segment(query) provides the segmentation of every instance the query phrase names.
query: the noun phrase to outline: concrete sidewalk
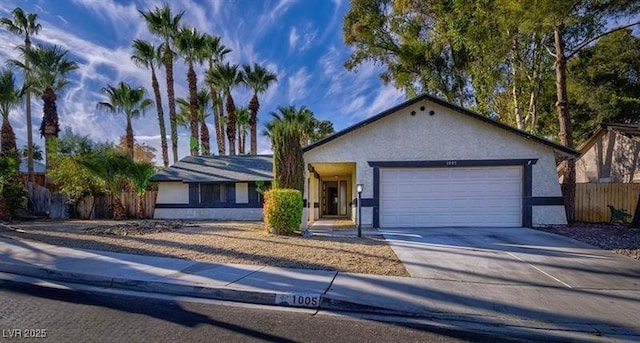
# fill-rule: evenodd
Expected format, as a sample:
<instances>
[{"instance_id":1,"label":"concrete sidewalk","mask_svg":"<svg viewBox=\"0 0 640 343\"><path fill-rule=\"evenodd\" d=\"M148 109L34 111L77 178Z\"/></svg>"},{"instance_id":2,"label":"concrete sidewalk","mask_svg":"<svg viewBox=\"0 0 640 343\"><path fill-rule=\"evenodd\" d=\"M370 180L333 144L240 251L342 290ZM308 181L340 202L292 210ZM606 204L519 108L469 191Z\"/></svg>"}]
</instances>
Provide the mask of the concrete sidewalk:
<instances>
[{"instance_id":1,"label":"concrete sidewalk","mask_svg":"<svg viewBox=\"0 0 640 343\"><path fill-rule=\"evenodd\" d=\"M20 275L56 281L130 290L261 304L398 315L489 325L502 331L507 329L519 335L541 330L555 337L567 338L566 334L586 334L589 338L604 337L633 341L640 338L640 291L580 289L441 280L420 278L396 277L314 270L301 270L248 265L208 263L170 258L115 253L100 251L73 249L26 241L0 238L0 272L5 273L2 279L11 279L11 275Z\"/></svg>"}]
</instances>

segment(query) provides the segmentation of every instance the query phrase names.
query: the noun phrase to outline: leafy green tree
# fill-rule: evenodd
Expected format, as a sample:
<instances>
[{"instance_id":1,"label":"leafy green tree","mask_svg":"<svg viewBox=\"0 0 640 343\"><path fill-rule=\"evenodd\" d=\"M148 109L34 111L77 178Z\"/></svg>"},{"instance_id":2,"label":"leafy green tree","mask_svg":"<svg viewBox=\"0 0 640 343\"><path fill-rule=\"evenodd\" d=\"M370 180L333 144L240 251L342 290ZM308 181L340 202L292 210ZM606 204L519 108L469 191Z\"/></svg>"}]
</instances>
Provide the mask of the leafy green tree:
<instances>
[{"instance_id":1,"label":"leafy green tree","mask_svg":"<svg viewBox=\"0 0 640 343\"><path fill-rule=\"evenodd\" d=\"M174 15L173 11L168 3L164 3L162 7L156 7L152 10L144 11L140 11L147 24L149 31L155 35L162 39L162 50L163 48L162 59L165 67L166 77L166 83L168 100L173 161L174 163L178 162L178 138L176 118L176 110L174 84L174 80L173 65L175 54L172 48L175 44L175 40L180 28L180 22L185 12L180 12Z\"/></svg>"},{"instance_id":2,"label":"leafy green tree","mask_svg":"<svg viewBox=\"0 0 640 343\"><path fill-rule=\"evenodd\" d=\"M96 158L107 151L113 149L112 145L105 143L98 143L92 140L87 135L83 136L74 132L70 127L66 127L60 136L58 142L58 153L52 162L51 167L47 174L52 181L60 190L63 193L69 197L69 202L74 205L81 199L87 196L94 196L106 193L106 187L103 181L88 170L80 161L90 158Z\"/></svg>"},{"instance_id":3,"label":"leafy green tree","mask_svg":"<svg viewBox=\"0 0 640 343\"><path fill-rule=\"evenodd\" d=\"M572 76L568 80L567 87L574 127L574 137L578 144L588 138L600 123L640 123L640 56L640 38L634 36L629 29L615 32L599 40L595 45L585 48L568 62L568 73Z\"/></svg>"},{"instance_id":4,"label":"leafy green tree","mask_svg":"<svg viewBox=\"0 0 640 343\"><path fill-rule=\"evenodd\" d=\"M0 133L0 153L8 153L16 150L17 148L15 132L14 131L9 120L10 111L19 105L23 92L16 84L14 75L12 70L8 69L0 69L0 114L2 117L2 125Z\"/></svg>"},{"instance_id":5,"label":"leafy green tree","mask_svg":"<svg viewBox=\"0 0 640 343\"><path fill-rule=\"evenodd\" d=\"M9 220L15 213L15 211L23 206L27 196L27 192L18 174L20 161L17 154L15 150L12 152L0 154L0 220Z\"/></svg>"},{"instance_id":6,"label":"leafy green tree","mask_svg":"<svg viewBox=\"0 0 640 343\"><path fill-rule=\"evenodd\" d=\"M168 148L166 134L166 130L163 107L162 106L162 99L156 72L157 65L162 63L161 58L162 53L160 47L155 47L152 43L142 40L134 40L132 47L134 52L130 59L139 66L150 70L151 74L152 86L155 98L155 102L158 118L158 123L160 131L161 146L162 152L163 164L166 169L169 165Z\"/></svg>"},{"instance_id":7,"label":"leafy green tree","mask_svg":"<svg viewBox=\"0 0 640 343\"><path fill-rule=\"evenodd\" d=\"M97 107L111 113L124 113L126 120L126 146L128 155L133 161L134 155L134 137L132 125L132 120L143 115L147 108L152 106L153 102L145 96L146 90L142 87L133 88L125 82L120 82L117 87L108 85L101 90L109 100L97 103Z\"/></svg>"},{"instance_id":8,"label":"leafy green tree","mask_svg":"<svg viewBox=\"0 0 640 343\"><path fill-rule=\"evenodd\" d=\"M51 158L57 151L56 145L59 131L59 121L56 102L57 97L56 93L61 92L65 86L69 84L68 75L73 71L78 69L78 64L68 58L68 50L56 45L36 45L35 48L20 47L25 58L25 62L10 59L9 63L22 69L27 71L28 75L28 83L31 90L40 95L43 101L43 117L40 128L40 133L45 139L45 152L47 167L48 169Z\"/></svg>"},{"instance_id":9,"label":"leafy green tree","mask_svg":"<svg viewBox=\"0 0 640 343\"><path fill-rule=\"evenodd\" d=\"M190 151L192 156L199 155L199 128L200 122L198 114L199 110L197 88L197 76L193 65L202 63L205 58L205 51L207 42L205 36L197 31L195 28L189 28L185 27L180 30L175 39L176 46L179 52L187 64L188 69L187 74L187 80L189 93L190 133L191 131L190 146Z\"/></svg>"},{"instance_id":10,"label":"leafy green tree","mask_svg":"<svg viewBox=\"0 0 640 343\"><path fill-rule=\"evenodd\" d=\"M250 128L251 142L250 152L253 156L257 154L257 116L260 106L258 95L267 91L271 84L277 82L277 75L256 63L253 66L249 65L243 65L243 72L244 84L246 85L252 90L253 94L248 106L250 113L249 124ZM240 150L244 153L244 149Z\"/></svg>"},{"instance_id":11,"label":"leafy green tree","mask_svg":"<svg viewBox=\"0 0 640 343\"><path fill-rule=\"evenodd\" d=\"M210 69L207 71L206 82L222 90L226 98L227 117L226 124L226 133L229 144L229 155L236 155L236 108L232 93L233 88L243 83L243 77L238 65L227 63L223 65L217 65L214 69Z\"/></svg>"},{"instance_id":12,"label":"leafy green tree","mask_svg":"<svg viewBox=\"0 0 640 343\"><path fill-rule=\"evenodd\" d=\"M411 97L421 93L431 93L461 105L467 104L472 97L470 92L468 65L474 57L462 40L456 40L455 30L463 30L470 26L470 22L455 21L455 17L463 15L469 19L469 13L459 5L462 1L448 1L444 2L409 0L398 1L388 0L352 0L350 9L343 22L343 34L345 43L355 49L344 67L350 70L357 70L358 66L367 61L383 65L386 69L380 76L385 83L392 82L397 88L402 89Z\"/></svg>"},{"instance_id":13,"label":"leafy green tree","mask_svg":"<svg viewBox=\"0 0 640 343\"><path fill-rule=\"evenodd\" d=\"M133 162L131 158L125 154L118 153L115 149L107 149L104 153L98 154L91 154L77 161L88 170L92 176L99 178L105 185L112 198L112 204L113 218L117 220L126 218L126 211L121 201L120 194L123 188L127 183L128 174L131 169L130 167Z\"/></svg>"},{"instance_id":14,"label":"leafy green tree","mask_svg":"<svg viewBox=\"0 0 640 343\"><path fill-rule=\"evenodd\" d=\"M25 35L24 47L27 51L31 49L31 37L38 34L42 27L37 21L37 14L33 13L25 13L20 7L16 7L12 12L12 18L6 17L0 18L0 26L4 27L10 32L19 35ZM31 93L27 86L25 96L26 123L27 129L27 144L28 150L27 155L28 177L28 181L33 181L33 151L29 149L33 146L33 130L31 104ZM29 62L25 56L24 63L24 80L28 79Z\"/></svg>"},{"instance_id":15,"label":"leafy green tree","mask_svg":"<svg viewBox=\"0 0 640 343\"><path fill-rule=\"evenodd\" d=\"M218 87L212 82L207 82L209 86L209 93L211 98L211 102L213 110L214 125L216 136L216 141L219 155L225 155L225 125L223 105ZM205 42L206 46L204 52L205 59L207 60L208 65L207 74L217 66L223 62L225 55L232 51L220 43L220 37L217 36L205 35Z\"/></svg>"},{"instance_id":16,"label":"leafy green tree","mask_svg":"<svg viewBox=\"0 0 640 343\"><path fill-rule=\"evenodd\" d=\"M551 32L553 39L553 48L549 49L554 59L554 69L556 81L556 101L555 105L559 124L558 138L561 144L574 148L573 130L569 108L569 101L567 91L567 61L592 43L609 34L639 24L639 21L625 26L611 27L610 18L630 17L640 12L640 3L634 0L611 0L603 1L589 0L579 1L575 3L546 0L539 3L522 17L523 26L536 22L543 32ZM562 188L568 220L571 224L574 219L575 179L575 160L567 159L562 162L560 167L563 177Z\"/></svg>"}]
</instances>

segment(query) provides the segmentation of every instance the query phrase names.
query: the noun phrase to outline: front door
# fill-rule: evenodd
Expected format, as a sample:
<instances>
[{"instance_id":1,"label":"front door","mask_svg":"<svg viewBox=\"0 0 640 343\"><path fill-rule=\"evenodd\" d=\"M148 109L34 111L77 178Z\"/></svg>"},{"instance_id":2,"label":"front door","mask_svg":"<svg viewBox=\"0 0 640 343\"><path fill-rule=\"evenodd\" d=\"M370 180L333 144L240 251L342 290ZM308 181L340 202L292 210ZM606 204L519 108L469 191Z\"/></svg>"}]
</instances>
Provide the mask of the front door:
<instances>
[{"instance_id":1,"label":"front door","mask_svg":"<svg viewBox=\"0 0 640 343\"><path fill-rule=\"evenodd\" d=\"M325 208L324 215L338 215L338 205L339 201L338 192L338 182L325 182Z\"/></svg>"}]
</instances>

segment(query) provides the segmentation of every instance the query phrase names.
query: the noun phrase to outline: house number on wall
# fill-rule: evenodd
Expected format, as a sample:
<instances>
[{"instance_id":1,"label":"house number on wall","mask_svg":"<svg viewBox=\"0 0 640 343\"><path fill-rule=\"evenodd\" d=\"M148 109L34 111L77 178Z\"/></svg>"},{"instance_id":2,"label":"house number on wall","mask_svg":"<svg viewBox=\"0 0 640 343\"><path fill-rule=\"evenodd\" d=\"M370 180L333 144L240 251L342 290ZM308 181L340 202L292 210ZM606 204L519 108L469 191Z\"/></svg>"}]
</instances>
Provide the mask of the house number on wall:
<instances>
[{"instance_id":1,"label":"house number on wall","mask_svg":"<svg viewBox=\"0 0 640 343\"><path fill-rule=\"evenodd\" d=\"M284 305L300 307L304 307L315 308L319 307L320 303L320 294L277 294L276 296L275 303L279 305Z\"/></svg>"},{"instance_id":2,"label":"house number on wall","mask_svg":"<svg viewBox=\"0 0 640 343\"><path fill-rule=\"evenodd\" d=\"M458 163L457 162L453 160L451 161L447 161L446 164L448 166L454 166Z\"/></svg>"}]
</instances>

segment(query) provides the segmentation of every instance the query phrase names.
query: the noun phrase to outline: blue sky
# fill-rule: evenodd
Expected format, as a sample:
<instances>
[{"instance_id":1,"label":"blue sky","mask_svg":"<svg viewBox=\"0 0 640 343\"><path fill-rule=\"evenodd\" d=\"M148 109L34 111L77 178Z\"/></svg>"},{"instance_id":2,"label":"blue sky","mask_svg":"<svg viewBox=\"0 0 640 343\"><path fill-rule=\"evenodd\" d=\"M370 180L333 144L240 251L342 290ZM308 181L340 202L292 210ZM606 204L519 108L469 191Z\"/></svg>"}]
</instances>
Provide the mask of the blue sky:
<instances>
[{"instance_id":1,"label":"blue sky","mask_svg":"<svg viewBox=\"0 0 640 343\"><path fill-rule=\"evenodd\" d=\"M268 114L283 105L304 105L312 109L318 118L332 120L337 131L401 102L405 98L402 92L382 83L379 78L381 68L372 64L361 65L356 73L348 71L342 66L351 53L342 38L342 20L348 8L348 0L172 0L173 10L186 12L182 22L195 27L201 31L220 36L224 45L232 49L226 60L235 63L261 63L278 74L279 82L261 97L259 125L269 119ZM3 0L0 4L0 16L5 17L18 5L28 12L37 13L44 30L33 40L38 43L59 44L68 49L81 68L71 76L72 82L58 98L58 109L61 127L70 126L74 131L85 134L98 141L116 141L125 131L124 117L96 111L96 103L105 99L99 90L107 84L114 85L121 81L146 87L152 99L149 73L130 62L131 42L138 38L158 42L149 32L138 11L160 6L163 2L150 0L54 0ZM142 118L133 122L136 139L157 148L156 162L161 161L159 133L155 111L151 110ZM0 29L0 64L10 58L19 58L19 52L13 47L24 42L22 38ZM10 116L20 146L26 143L26 129L22 106ZM175 68L176 96L187 97L186 70L183 61L178 61ZM33 102L34 128L39 128L42 113L41 101L35 98ZM233 94L237 104L246 106L250 96L249 90L239 89ZM187 132L183 128L180 132L180 158L188 155ZM260 136L259 152L270 152L270 143ZM34 142L43 146L39 133L34 129ZM164 95L164 74L160 74L159 78ZM213 134L212 123L208 126ZM166 108L166 96L163 101Z\"/></svg>"}]
</instances>

